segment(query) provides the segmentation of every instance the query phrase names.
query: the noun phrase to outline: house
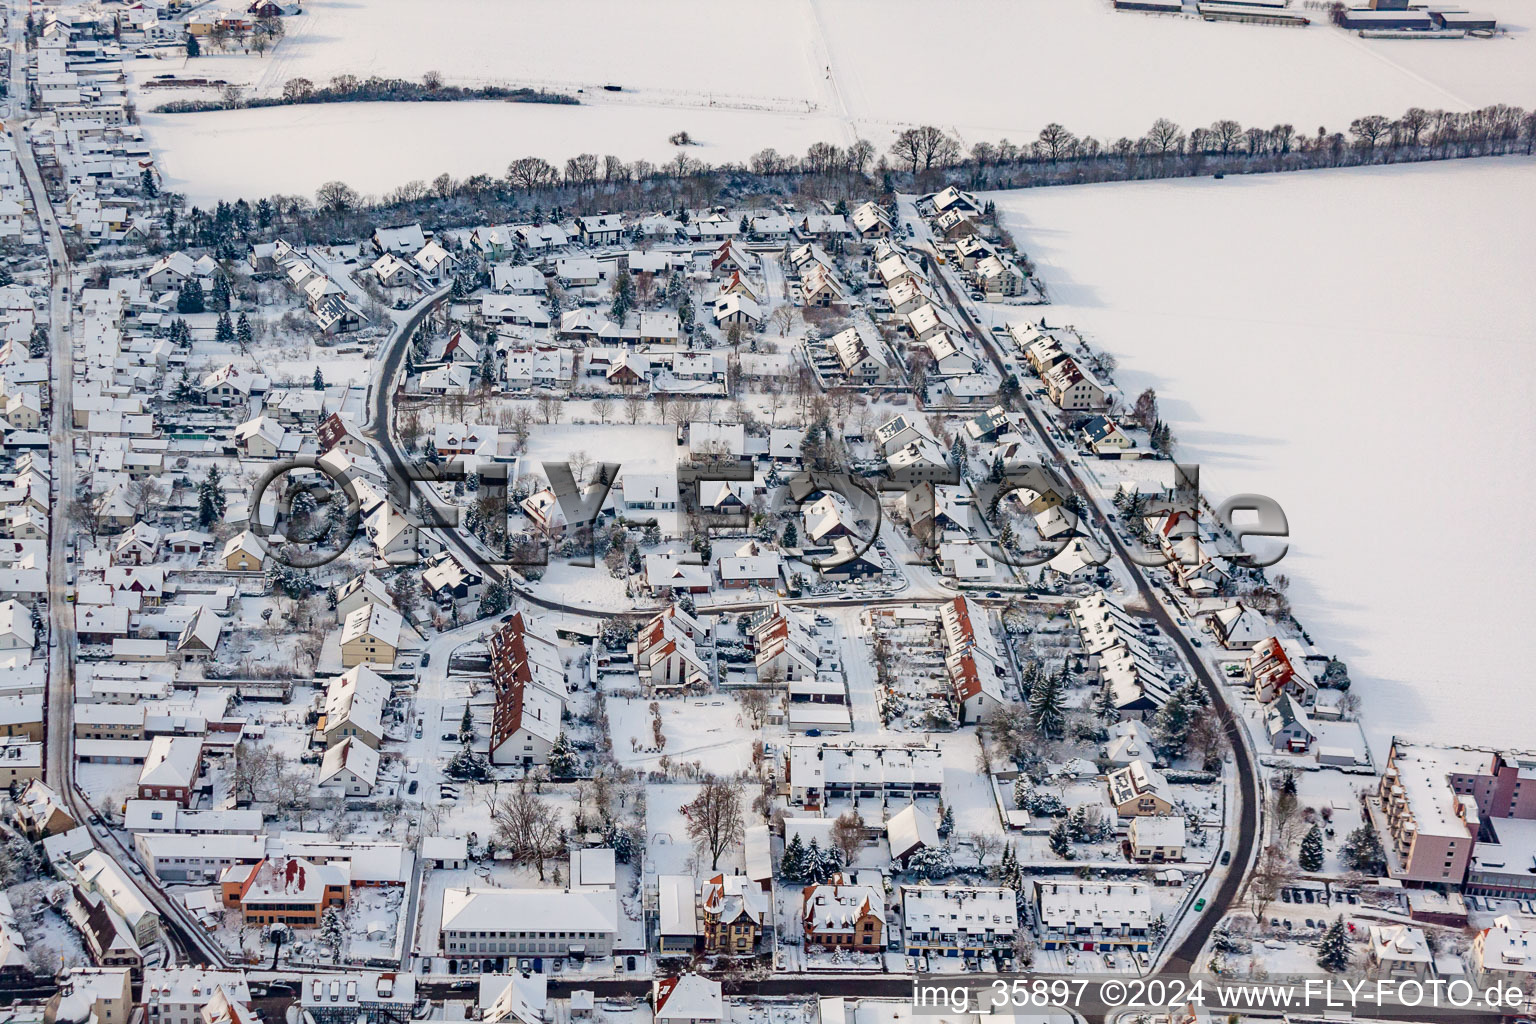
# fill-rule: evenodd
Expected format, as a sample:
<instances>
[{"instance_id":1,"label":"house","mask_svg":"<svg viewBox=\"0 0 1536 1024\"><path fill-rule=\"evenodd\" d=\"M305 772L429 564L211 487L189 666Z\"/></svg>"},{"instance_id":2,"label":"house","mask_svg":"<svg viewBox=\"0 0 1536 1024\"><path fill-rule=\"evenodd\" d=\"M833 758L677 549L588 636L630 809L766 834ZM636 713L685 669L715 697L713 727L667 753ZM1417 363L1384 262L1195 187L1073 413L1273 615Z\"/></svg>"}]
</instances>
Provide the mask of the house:
<instances>
[{"instance_id":1,"label":"house","mask_svg":"<svg viewBox=\"0 0 1536 1024\"><path fill-rule=\"evenodd\" d=\"M704 884L701 896L704 942L705 951L723 954L747 955L754 952L762 937L769 910L767 896L757 884L743 875L728 875L718 874Z\"/></svg>"},{"instance_id":2,"label":"house","mask_svg":"<svg viewBox=\"0 0 1536 1024\"><path fill-rule=\"evenodd\" d=\"M263 570L268 551L266 541L256 533L247 530L230 537L223 549L222 558L226 571L259 572Z\"/></svg>"},{"instance_id":3,"label":"house","mask_svg":"<svg viewBox=\"0 0 1536 1024\"><path fill-rule=\"evenodd\" d=\"M370 268L382 286L389 288L403 287L413 284L417 279L414 269L391 252L386 252L372 263Z\"/></svg>"},{"instance_id":4,"label":"house","mask_svg":"<svg viewBox=\"0 0 1536 1024\"><path fill-rule=\"evenodd\" d=\"M979 722L990 710L1005 702L1001 682L1005 673L1003 657L993 635L984 609L962 596L945 602L940 607L941 638L946 652L946 667L962 722Z\"/></svg>"},{"instance_id":5,"label":"house","mask_svg":"<svg viewBox=\"0 0 1536 1024\"><path fill-rule=\"evenodd\" d=\"M565 682L558 644L552 634L538 621L518 613L505 620L489 640L490 668L495 694L490 742L490 758L493 764L519 764L525 767L546 763L561 733L561 719L565 706Z\"/></svg>"},{"instance_id":6,"label":"house","mask_svg":"<svg viewBox=\"0 0 1536 1024\"><path fill-rule=\"evenodd\" d=\"M365 605L378 604L393 609L396 605L385 584L371 572L364 572L341 585L336 591L336 612L343 620L358 608Z\"/></svg>"},{"instance_id":7,"label":"house","mask_svg":"<svg viewBox=\"0 0 1536 1024\"><path fill-rule=\"evenodd\" d=\"M226 1021L205 1019L203 1009L221 1001L240 1006L250 1006L252 995L243 970L212 970L202 967L184 966L168 968L151 968L145 971L142 998L146 1019L153 1024L253 1024L248 1017L231 1017Z\"/></svg>"},{"instance_id":8,"label":"house","mask_svg":"<svg viewBox=\"0 0 1536 1024\"><path fill-rule=\"evenodd\" d=\"M619 486L624 511L648 511L671 510L677 508L678 488L675 472L664 474L625 473L620 479Z\"/></svg>"},{"instance_id":9,"label":"house","mask_svg":"<svg viewBox=\"0 0 1536 1024\"><path fill-rule=\"evenodd\" d=\"M351 881L348 862L344 861L316 862L303 857L281 855L265 858L253 865L236 865L225 870L220 878L221 900L226 908L239 909L246 925L288 924L295 927L314 928L319 926L324 912L330 908L345 908L350 893Z\"/></svg>"},{"instance_id":10,"label":"house","mask_svg":"<svg viewBox=\"0 0 1536 1024\"><path fill-rule=\"evenodd\" d=\"M826 349L836 358L841 371L849 380L866 385L888 383L894 371L883 353L883 348L878 341L870 342L857 325L839 332L825 342Z\"/></svg>"},{"instance_id":11,"label":"house","mask_svg":"<svg viewBox=\"0 0 1536 1024\"><path fill-rule=\"evenodd\" d=\"M17 824L24 835L36 842L48 837L70 831L78 825L73 816L65 809L58 793L39 780L31 780L27 784L16 803L15 813Z\"/></svg>"},{"instance_id":12,"label":"house","mask_svg":"<svg viewBox=\"0 0 1536 1024\"><path fill-rule=\"evenodd\" d=\"M851 234L851 230L846 218L840 214L821 214L811 213L799 218L795 224L795 231L801 238L814 239L827 242Z\"/></svg>"},{"instance_id":13,"label":"house","mask_svg":"<svg viewBox=\"0 0 1536 1024\"><path fill-rule=\"evenodd\" d=\"M376 750L380 747L384 737L383 714L391 692L391 685L366 664L359 664L329 682L324 705L323 731L326 747L333 747L348 739L356 739Z\"/></svg>"},{"instance_id":14,"label":"house","mask_svg":"<svg viewBox=\"0 0 1536 1024\"><path fill-rule=\"evenodd\" d=\"M876 952L883 950L886 919L883 891L869 885L845 883L842 875L835 875L829 882L803 887L801 919L804 942L808 945L818 945Z\"/></svg>"},{"instance_id":15,"label":"house","mask_svg":"<svg viewBox=\"0 0 1536 1024\"><path fill-rule=\"evenodd\" d=\"M1435 975L1434 955L1429 949L1426 935L1422 929L1409 925L1371 925L1368 930L1367 971L1369 976L1379 979L1411 979L1422 981Z\"/></svg>"},{"instance_id":16,"label":"house","mask_svg":"<svg viewBox=\"0 0 1536 1024\"><path fill-rule=\"evenodd\" d=\"M1034 881L1034 914L1041 946L1048 950L1075 948L1085 950L1112 950L1117 948L1148 953L1151 943L1152 912L1150 888L1142 882L1098 882L1074 881Z\"/></svg>"},{"instance_id":17,"label":"house","mask_svg":"<svg viewBox=\"0 0 1536 1024\"><path fill-rule=\"evenodd\" d=\"M1185 823L1183 817L1178 815L1138 815L1132 819L1128 832L1128 843L1131 859L1141 863L1163 863L1185 860Z\"/></svg>"},{"instance_id":18,"label":"house","mask_svg":"<svg viewBox=\"0 0 1536 1024\"><path fill-rule=\"evenodd\" d=\"M591 246L615 245L622 241L625 229L622 214L601 214L600 215L577 217L576 224L579 238L582 243Z\"/></svg>"},{"instance_id":19,"label":"house","mask_svg":"<svg viewBox=\"0 0 1536 1024\"><path fill-rule=\"evenodd\" d=\"M903 945L908 956L951 957L980 957L1012 952L1020 924L1017 897L1013 889L994 887L909 885L902 887Z\"/></svg>"},{"instance_id":20,"label":"house","mask_svg":"<svg viewBox=\"0 0 1536 1024\"><path fill-rule=\"evenodd\" d=\"M413 260L416 268L427 281L439 285L448 278L458 261L435 240L431 240L414 253Z\"/></svg>"},{"instance_id":21,"label":"house","mask_svg":"<svg viewBox=\"0 0 1536 1024\"><path fill-rule=\"evenodd\" d=\"M1282 694L1287 694L1306 704L1314 700L1318 689L1317 684L1307 667L1304 653L1294 639L1271 636L1254 644L1250 655L1244 661L1244 679L1252 685L1255 699L1262 704L1271 703Z\"/></svg>"},{"instance_id":22,"label":"house","mask_svg":"<svg viewBox=\"0 0 1536 1024\"><path fill-rule=\"evenodd\" d=\"M426 243L426 237L419 223L393 227L376 229L371 240L376 251L381 254L390 253L400 256L408 256L420 250Z\"/></svg>"},{"instance_id":23,"label":"house","mask_svg":"<svg viewBox=\"0 0 1536 1024\"><path fill-rule=\"evenodd\" d=\"M650 620L637 634L632 650L636 671L641 683L651 692L671 692L704 689L712 680L712 672L696 650L694 642L707 636L700 622L674 604Z\"/></svg>"},{"instance_id":24,"label":"house","mask_svg":"<svg viewBox=\"0 0 1536 1024\"><path fill-rule=\"evenodd\" d=\"M199 606L179 632L176 645L176 654L184 661L194 659L211 659L215 653L223 630L223 623L214 610L207 606Z\"/></svg>"},{"instance_id":25,"label":"house","mask_svg":"<svg viewBox=\"0 0 1536 1024\"><path fill-rule=\"evenodd\" d=\"M762 290L751 282L741 271L736 270L722 283L718 296L739 295L749 299L761 306L764 300L764 296Z\"/></svg>"},{"instance_id":26,"label":"house","mask_svg":"<svg viewBox=\"0 0 1536 1024\"><path fill-rule=\"evenodd\" d=\"M0 601L0 650L32 650L36 642L32 610L15 599Z\"/></svg>"},{"instance_id":27,"label":"house","mask_svg":"<svg viewBox=\"0 0 1536 1024\"><path fill-rule=\"evenodd\" d=\"M728 239L719 245L710 258L710 266L711 274L716 277L744 274L757 265L757 260L740 247L734 239Z\"/></svg>"},{"instance_id":28,"label":"house","mask_svg":"<svg viewBox=\"0 0 1536 1024\"><path fill-rule=\"evenodd\" d=\"M416 560L420 538L417 527L388 500L384 500L365 515L362 522L363 530L373 544L379 558L386 563L410 564Z\"/></svg>"},{"instance_id":29,"label":"house","mask_svg":"<svg viewBox=\"0 0 1536 1024\"><path fill-rule=\"evenodd\" d=\"M685 556L672 552L659 552L645 555L644 562L646 586L653 595L662 597L679 593L700 594L707 593L712 587L712 577L708 566L699 563L684 561Z\"/></svg>"},{"instance_id":30,"label":"house","mask_svg":"<svg viewBox=\"0 0 1536 1024\"><path fill-rule=\"evenodd\" d=\"M870 743L833 746L814 740L791 740L785 765L790 805L816 811L829 802L844 799L909 802L921 797L938 797L942 794L943 774L938 748L934 746L889 746Z\"/></svg>"},{"instance_id":31,"label":"house","mask_svg":"<svg viewBox=\"0 0 1536 1024\"><path fill-rule=\"evenodd\" d=\"M595 259L584 257L566 257L556 260L556 276L563 285L570 288L596 287L602 280L601 264Z\"/></svg>"},{"instance_id":32,"label":"house","mask_svg":"<svg viewBox=\"0 0 1536 1024\"><path fill-rule=\"evenodd\" d=\"M1536 931L1523 928L1507 913L1494 918L1492 926L1481 930L1474 939L1467 956L1471 978L1476 985L1486 990L1496 984L1518 987L1521 992L1529 993L1536 989Z\"/></svg>"},{"instance_id":33,"label":"house","mask_svg":"<svg viewBox=\"0 0 1536 1024\"><path fill-rule=\"evenodd\" d=\"M972 277L990 300L1021 295L1024 289L1024 275L1012 262L1004 260L995 254L981 259L977 264Z\"/></svg>"},{"instance_id":34,"label":"house","mask_svg":"<svg viewBox=\"0 0 1536 1024\"><path fill-rule=\"evenodd\" d=\"M492 289L497 292L521 296L537 296L546 294L548 283L542 272L530 265L515 265L500 263L492 267L491 273Z\"/></svg>"},{"instance_id":35,"label":"house","mask_svg":"<svg viewBox=\"0 0 1536 1024\"><path fill-rule=\"evenodd\" d=\"M802 275L800 283L800 295L803 306L825 308L837 305L842 305L845 301L845 290L834 274L829 268L816 264L811 267Z\"/></svg>"},{"instance_id":36,"label":"house","mask_svg":"<svg viewBox=\"0 0 1536 1024\"><path fill-rule=\"evenodd\" d=\"M1101 457L1119 458L1127 451L1135 447L1135 441L1124 432L1113 419L1102 415L1095 415L1086 419L1079 429L1079 438L1082 445Z\"/></svg>"},{"instance_id":37,"label":"house","mask_svg":"<svg viewBox=\"0 0 1536 1024\"><path fill-rule=\"evenodd\" d=\"M440 946L443 956L464 966L483 964L486 959L504 961L509 957L540 955L582 959L589 957L600 960L611 956L617 931L617 896L613 890L589 891L566 891L539 889L454 887L444 891L440 927ZM552 934L550 924L558 921L561 931Z\"/></svg>"},{"instance_id":38,"label":"house","mask_svg":"<svg viewBox=\"0 0 1536 1024\"><path fill-rule=\"evenodd\" d=\"M952 184L941 191L926 198L926 202L932 209L936 215L956 210L968 219L979 219L983 213L983 207L973 194L960 189Z\"/></svg>"},{"instance_id":39,"label":"house","mask_svg":"<svg viewBox=\"0 0 1536 1024\"><path fill-rule=\"evenodd\" d=\"M202 769L203 740L199 737L160 735L152 739L137 782L137 796L141 799L171 800L183 807L190 807Z\"/></svg>"},{"instance_id":40,"label":"house","mask_svg":"<svg viewBox=\"0 0 1536 1024\"><path fill-rule=\"evenodd\" d=\"M933 817L913 803L887 818L886 830L892 862L905 867L909 858L921 849L938 849L942 844Z\"/></svg>"},{"instance_id":41,"label":"house","mask_svg":"<svg viewBox=\"0 0 1536 1024\"><path fill-rule=\"evenodd\" d=\"M112 558L114 564L125 565L145 565L155 563L159 558L162 534L158 528L139 519L125 532L118 537L115 543Z\"/></svg>"},{"instance_id":42,"label":"house","mask_svg":"<svg viewBox=\"0 0 1536 1024\"><path fill-rule=\"evenodd\" d=\"M1048 368L1042 375L1050 399L1063 411L1090 410L1104 408L1108 401L1107 389L1073 359L1069 357Z\"/></svg>"},{"instance_id":43,"label":"house","mask_svg":"<svg viewBox=\"0 0 1536 1024\"><path fill-rule=\"evenodd\" d=\"M724 1013L721 982L693 973L686 973L679 976L656 979L653 983L652 1001L653 1005L653 1019L660 1024L717 1024L723 1019Z\"/></svg>"},{"instance_id":44,"label":"house","mask_svg":"<svg viewBox=\"0 0 1536 1024\"><path fill-rule=\"evenodd\" d=\"M1316 728L1306 713L1289 694L1283 694L1265 709L1263 721L1266 735L1273 749L1292 753L1303 753L1309 749L1317 737Z\"/></svg>"},{"instance_id":45,"label":"house","mask_svg":"<svg viewBox=\"0 0 1536 1024\"><path fill-rule=\"evenodd\" d=\"M30 1019L50 1024L125 1024L133 1019L134 1005L132 990L132 971L126 966L106 966L102 967L72 967L60 979L58 992L49 1000L47 1011Z\"/></svg>"},{"instance_id":46,"label":"house","mask_svg":"<svg viewBox=\"0 0 1536 1024\"><path fill-rule=\"evenodd\" d=\"M1173 810L1171 788L1163 775L1144 760L1137 760L1109 775L1107 780L1110 802L1121 817L1152 815L1166 815Z\"/></svg>"},{"instance_id":47,"label":"house","mask_svg":"<svg viewBox=\"0 0 1536 1024\"><path fill-rule=\"evenodd\" d=\"M763 315L758 303L742 295L733 293L721 296L715 300L712 315L717 325L722 329L734 325L755 329L763 323Z\"/></svg>"},{"instance_id":48,"label":"house","mask_svg":"<svg viewBox=\"0 0 1536 1024\"><path fill-rule=\"evenodd\" d=\"M1130 719L1110 725L1105 757L1109 764L1116 767L1124 767L1137 760L1152 761L1154 754L1151 734L1146 725L1139 720Z\"/></svg>"},{"instance_id":49,"label":"house","mask_svg":"<svg viewBox=\"0 0 1536 1024\"><path fill-rule=\"evenodd\" d=\"M548 982L544 975L523 970L504 975L483 973L479 975L479 1020L487 1024L544 1024L551 1019L548 995ZM412 1006L408 1001L404 1008L408 1013L390 1019L399 1020L408 1017ZM335 1024L354 1024L350 1018Z\"/></svg>"},{"instance_id":50,"label":"house","mask_svg":"<svg viewBox=\"0 0 1536 1024\"><path fill-rule=\"evenodd\" d=\"M346 796L362 797L372 794L378 783L379 752L357 737L349 737L328 749L323 756L316 783L322 788L338 790Z\"/></svg>"},{"instance_id":51,"label":"house","mask_svg":"<svg viewBox=\"0 0 1536 1024\"><path fill-rule=\"evenodd\" d=\"M1207 621L1208 627L1216 638L1228 649L1252 649L1254 645L1270 636L1272 632L1262 615L1238 601L1212 614Z\"/></svg>"},{"instance_id":52,"label":"house","mask_svg":"<svg viewBox=\"0 0 1536 1024\"><path fill-rule=\"evenodd\" d=\"M348 668L366 663L374 663L392 668L401 640L403 621L399 613L388 607L371 604L357 609L344 620L340 641L343 668Z\"/></svg>"},{"instance_id":53,"label":"house","mask_svg":"<svg viewBox=\"0 0 1536 1024\"><path fill-rule=\"evenodd\" d=\"M868 201L853 210L849 218L853 231L862 239L866 241L888 238L892 235L892 224L890 215L881 207L872 201Z\"/></svg>"},{"instance_id":54,"label":"house","mask_svg":"<svg viewBox=\"0 0 1536 1024\"><path fill-rule=\"evenodd\" d=\"M657 932L658 952L689 955L697 951L703 933L699 920L694 878L689 875L667 874L658 877L658 917Z\"/></svg>"},{"instance_id":55,"label":"house","mask_svg":"<svg viewBox=\"0 0 1536 1024\"><path fill-rule=\"evenodd\" d=\"M783 571L783 559L777 552L758 553L757 542L750 542L734 555L723 555L717 561L716 565L721 587L727 589L742 589L756 586L777 591Z\"/></svg>"}]
</instances>

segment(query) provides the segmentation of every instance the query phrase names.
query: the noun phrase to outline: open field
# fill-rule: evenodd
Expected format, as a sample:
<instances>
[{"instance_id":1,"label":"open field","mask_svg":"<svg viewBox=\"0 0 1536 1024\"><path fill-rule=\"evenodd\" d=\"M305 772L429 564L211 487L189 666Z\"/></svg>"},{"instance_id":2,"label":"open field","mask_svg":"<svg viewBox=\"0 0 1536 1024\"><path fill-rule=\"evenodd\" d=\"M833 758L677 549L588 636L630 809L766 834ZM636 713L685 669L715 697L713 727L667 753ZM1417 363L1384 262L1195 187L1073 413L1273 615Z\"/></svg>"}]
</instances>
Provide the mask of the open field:
<instances>
[{"instance_id":1,"label":"open field","mask_svg":"<svg viewBox=\"0 0 1536 1024\"><path fill-rule=\"evenodd\" d=\"M585 108L464 105L340 106L146 118L150 135L170 178L194 198L306 191L339 177L366 191L382 191L413 178L503 171L509 158L532 154L557 162L582 151L663 162L675 153L666 136L686 129L704 144L688 153L710 163L742 159L764 146L799 154L812 142L869 138L882 152L902 126L932 122L956 133L965 144L1006 137L1027 142L1052 120L1096 137L1140 136L1158 116L1195 127L1225 116L1266 127L1284 122L1311 133L1321 124L1338 131L1363 114L1397 115L1410 106L1464 110L1496 103L1530 104L1536 95L1536 52L1529 5L1515 0L1482 3L1509 31L1495 39L1423 41L1364 40L1326 25L1288 29L1116 12L1103 0L979 0L951 10L915 0L792 1L769 8L675 0L637 6L610 0L578 0L557 5L517 0L487 6L466 0L440 0L429 17L403 0L315 0L271 54L219 53L135 62L135 82L182 71L238 84L254 95L274 95L294 76L322 83L339 74L419 77L436 69L449 84L506 84L579 93ZM136 90L141 111L188 93Z\"/></svg>"},{"instance_id":2,"label":"open field","mask_svg":"<svg viewBox=\"0 0 1536 1024\"><path fill-rule=\"evenodd\" d=\"M1021 246L1035 257L1057 303L1044 311L1050 323L1075 323L1094 344L1115 353L1126 393L1156 387L1185 461L1201 464L1203 485L1216 495L1256 491L1276 498L1289 515L1293 546L1276 571L1290 575L1292 602L1320 645L1344 658L1363 694L1373 750L1381 757L1393 732L1448 742L1528 745L1536 730L1536 709L1508 695L1534 653L1529 623L1536 612L1536 551L1526 538L1526 512L1536 491L1536 433L1529 414L1536 397L1536 301L1529 282L1536 278L1536 161L1517 158L1375 169L1027 191L995 195Z\"/></svg>"},{"instance_id":3,"label":"open field","mask_svg":"<svg viewBox=\"0 0 1536 1024\"><path fill-rule=\"evenodd\" d=\"M444 171L458 177L479 173L502 175L513 158L534 154L557 163L580 151L665 162L680 150L667 143L667 136L685 126L699 143L684 150L691 158L715 163L744 160L771 138L797 152L835 135L839 125L831 118L755 111L703 110L682 112L666 107L596 106L587 107L489 102L465 103L356 103L263 108L226 112L143 116L144 125L170 186L198 204L231 197L255 198L276 193L309 195L325 181L342 179L364 194L379 194L415 178L429 181Z\"/></svg>"}]
</instances>

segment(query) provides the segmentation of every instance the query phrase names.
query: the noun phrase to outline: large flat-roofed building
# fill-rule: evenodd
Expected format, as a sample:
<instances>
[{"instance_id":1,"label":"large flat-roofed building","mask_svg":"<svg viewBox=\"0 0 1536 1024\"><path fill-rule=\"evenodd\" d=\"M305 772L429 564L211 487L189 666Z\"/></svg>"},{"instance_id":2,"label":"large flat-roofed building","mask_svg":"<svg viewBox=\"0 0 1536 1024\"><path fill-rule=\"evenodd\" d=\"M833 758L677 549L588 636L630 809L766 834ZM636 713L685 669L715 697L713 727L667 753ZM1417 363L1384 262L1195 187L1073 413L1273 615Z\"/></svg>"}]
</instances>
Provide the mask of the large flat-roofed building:
<instances>
[{"instance_id":1,"label":"large flat-roofed building","mask_svg":"<svg viewBox=\"0 0 1536 1024\"><path fill-rule=\"evenodd\" d=\"M1394 740L1377 794L1378 823L1383 829L1390 876L1412 883L1459 885L1465 880L1485 820L1497 831L1497 819L1536 820L1536 755L1516 754L1480 748L1421 745Z\"/></svg>"},{"instance_id":2,"label":"large flat-roofed building","mask_svg":"<svg viewBox=\"0 0 1536 1024\"><path fill-rule=\"evenodd\" d=\"M617 898L613 890L570 892L548 889L465 889L453 888L444 893L441 923L441 956L461 960L493 960L532 955L603 958L611 955L617 928Z\"/></svg>"}]
</instances>

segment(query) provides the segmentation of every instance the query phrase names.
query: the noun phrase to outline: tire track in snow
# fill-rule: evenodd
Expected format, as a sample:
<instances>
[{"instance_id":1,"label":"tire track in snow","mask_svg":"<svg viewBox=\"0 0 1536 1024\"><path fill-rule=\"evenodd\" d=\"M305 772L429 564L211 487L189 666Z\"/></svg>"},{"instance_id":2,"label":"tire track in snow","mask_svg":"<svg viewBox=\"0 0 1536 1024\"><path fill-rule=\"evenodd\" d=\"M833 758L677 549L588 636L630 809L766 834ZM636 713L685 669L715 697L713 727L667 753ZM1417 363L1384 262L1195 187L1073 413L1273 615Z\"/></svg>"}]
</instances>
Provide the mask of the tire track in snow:
<instances>
[{"instance_id":1,"label":"tire track in snow","mask_svg":"<svg viewBox=\"0 0 1536 1024\"><path fill-rule=\"evenodd\" d=\"M1402 75L1427 87L1459 105L1466 111L1477 110L1478 106L1459 96L1446 87L1401 64L1377 47L1370 45L1368 41L1350 32L1339 30L1343 33L1344 41Z\"/></svg>"},{"instance_id":2,"label":"tire track in snow","mask_svg":"<svg viewBox=\"0 0 1536 1024\"><path fill-rule=\"evenodd\" d=\"M811 72L823 80L825 92L828 98L828 109L837 116L844 126L845 141L851 143L859 136L839 81L817 0L806 0L807 13L809 17L807 47L812 60Z\"/></svg>"}]
</instances>

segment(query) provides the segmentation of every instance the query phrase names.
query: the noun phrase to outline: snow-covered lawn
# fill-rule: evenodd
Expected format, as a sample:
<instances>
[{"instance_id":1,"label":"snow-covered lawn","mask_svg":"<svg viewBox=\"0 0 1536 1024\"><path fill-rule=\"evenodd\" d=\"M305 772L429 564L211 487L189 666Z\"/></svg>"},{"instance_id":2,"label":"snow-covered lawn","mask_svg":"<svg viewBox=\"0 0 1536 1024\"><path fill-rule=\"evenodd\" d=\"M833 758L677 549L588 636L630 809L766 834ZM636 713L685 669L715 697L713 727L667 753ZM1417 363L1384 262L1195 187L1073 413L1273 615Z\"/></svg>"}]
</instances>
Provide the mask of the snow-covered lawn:
<instances>
[{"instance_id":1,"label":"snow-covered lawn","mask_svg":"<svg viewBox=\"0 0 1536 1024\"><path fill-rule=\"evenodd\" d=\"M737 699L731 694L719 693L698 696L656 698L667 746L658 751L655 746L648 698L615 696L606 698L614 755L620 765L642 771L659 771L658 763L664 756L674 765L699 763L703 771L728 776L751 768L751 741L762 734L744 722Z\"/></svg>"},{"instance_id":2,"label":"snow-covered lawn","mask_svg":"<svg viewBox=\"0 0 1536 1024\"><path fill-rule=\"evenodd\" d=\"M1050 324L1071 323L1120 360L1119 382L1127 395L1154 386L1186 460L1202 466L1202 486L1217 496L1256 491L1276 498L1290 518L1291 551L1274 571L1290 575L1292 604L1319 644L1346 660L1363 697L1368 737L1378 760L1395 732L1459 743L1521 744L1536 734L1536 709L1507 695L1530 651L1528 623L1536 609L1536 547L1528 542L1523 514L1536 487L1536 440L1529 414L1536 388L1536 359L1528 344L1536 327L1535 160L1510 158L1357 170L1028 191L995 196L1012 232L1038 264L1057 304L1044 310Z\"/></svg>"}]
</instances>

